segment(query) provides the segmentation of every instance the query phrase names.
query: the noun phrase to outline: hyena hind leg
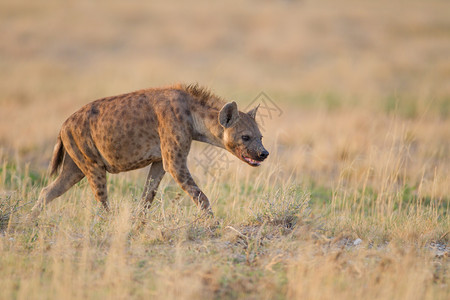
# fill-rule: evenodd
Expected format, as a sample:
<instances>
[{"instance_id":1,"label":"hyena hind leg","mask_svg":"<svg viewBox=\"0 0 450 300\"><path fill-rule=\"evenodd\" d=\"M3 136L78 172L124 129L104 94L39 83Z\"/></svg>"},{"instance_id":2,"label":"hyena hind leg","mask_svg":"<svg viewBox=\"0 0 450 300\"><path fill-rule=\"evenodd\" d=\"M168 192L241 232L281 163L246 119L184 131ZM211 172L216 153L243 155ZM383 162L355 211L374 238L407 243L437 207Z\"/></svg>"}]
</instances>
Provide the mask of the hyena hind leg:
<instances>
[{"instance_id":1,"label":"hyena hind leg","mask_svg":"<svg viewBox=\"0 0 450 300\"><path fill-rule=\"evenodd\" d=\"M37 202L34 206L31 211L31 220L36 219L45 206L50 202L64 193L83 178L85 175L78 167L74 162L70 156L66 152L64 159L63 166L61 172L57 178L50 184L46 187L42 189Z\"/></svg>"},{"instance_id":2,"label":"hyena hind leg","mask_svg":"<svg viewBox=\"0 0 450 300\"><path fill-rule=\"evenodd\" d=\"M88 169L86 176L91 187L93 193L96 200L101 203L104 209L109 212L110 211L110 207L108 203L107 190L107 183L106 172L104 169L97 167L93 166Z\"/></svg>"}]
</instances>

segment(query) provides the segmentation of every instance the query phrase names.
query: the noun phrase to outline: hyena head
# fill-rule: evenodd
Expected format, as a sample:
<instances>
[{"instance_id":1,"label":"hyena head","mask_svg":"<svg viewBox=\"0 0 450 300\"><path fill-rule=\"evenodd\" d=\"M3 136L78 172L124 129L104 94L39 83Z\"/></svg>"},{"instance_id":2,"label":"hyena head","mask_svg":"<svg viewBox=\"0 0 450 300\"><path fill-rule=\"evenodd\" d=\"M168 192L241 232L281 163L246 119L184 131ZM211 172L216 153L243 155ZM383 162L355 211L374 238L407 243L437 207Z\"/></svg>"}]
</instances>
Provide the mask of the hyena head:
<instances>
[{"instance_id":1,"label":"hyena head","mask_svg":"<svg viewBox=\"0 0 450 300\"><path fill-rule=\"evenodd\" d=\"M262 136L255 119L258 106L247 113L239 112L235 102L227 103L227 104L219 111L219 123L224 129L223 142L227 150L248 164L255 167L260 165L260 163L268 157L269 153L264 147L262 143Z\"/></svg>"}]
</instances>

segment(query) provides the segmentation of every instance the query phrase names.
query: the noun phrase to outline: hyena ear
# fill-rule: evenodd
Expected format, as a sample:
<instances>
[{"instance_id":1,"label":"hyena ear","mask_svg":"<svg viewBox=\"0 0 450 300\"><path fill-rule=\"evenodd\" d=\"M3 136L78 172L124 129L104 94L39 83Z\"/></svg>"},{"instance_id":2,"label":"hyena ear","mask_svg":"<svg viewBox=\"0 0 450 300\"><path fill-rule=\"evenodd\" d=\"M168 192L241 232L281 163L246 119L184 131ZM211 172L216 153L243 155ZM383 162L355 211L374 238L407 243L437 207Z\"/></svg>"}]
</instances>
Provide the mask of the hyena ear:
<instances>
[{"instance_id":1,"label":"hyena ear","mask_svg":"<svg viewBox=\"0 0 450 300\"><path fill-rule=\"evenodd\" d=\"M251 118L255 120L257 111L260 105L259 103L256 107L246 113L251 117Z\"/></svg>"},{"instance_id":2,"label":"hyena ear","mask_svg":"<svg viewBox=\"0 0 450 300\"><path fill-rule=\"evenodd\" d=\"M220 123L224 128L228 128L232 126L238 121L239 117L239 113L236 102L232 102L228 103L220 110L218 118Z\"/></svg>"}]
</instances>

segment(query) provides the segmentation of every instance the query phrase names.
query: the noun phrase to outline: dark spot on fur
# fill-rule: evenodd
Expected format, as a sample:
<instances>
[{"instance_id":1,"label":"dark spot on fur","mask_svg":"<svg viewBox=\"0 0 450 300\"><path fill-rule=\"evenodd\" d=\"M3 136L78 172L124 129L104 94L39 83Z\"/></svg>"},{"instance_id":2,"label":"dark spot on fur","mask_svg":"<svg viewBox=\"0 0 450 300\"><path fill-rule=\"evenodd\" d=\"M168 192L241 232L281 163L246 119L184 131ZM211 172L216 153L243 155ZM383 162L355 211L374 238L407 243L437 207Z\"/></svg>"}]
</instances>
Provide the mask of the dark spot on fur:
<instances>
[{"instance_id":1,"label":"dark spot on fur","mask_svg":"<svg viewBox=\"0 0 450 300\"><path fill-rule=\"evenodd\" d=\"M91 115L98 115L99 113L99 111L97 107L95 106L97 105L92 105L90 112Z\"/></svg>"},{"instance_id":2,"label":"dark spot on fur","mask_svg":"<svg viewBox=\"0 0 450 300\"><path fill-rule=\"evenodd\" d=\"M130 137L131 136L133 136L134 132L133 128L132 128L127 131L127 135ZM122 137L125 138L125 136Z\"/></svg>"}]
</instances>

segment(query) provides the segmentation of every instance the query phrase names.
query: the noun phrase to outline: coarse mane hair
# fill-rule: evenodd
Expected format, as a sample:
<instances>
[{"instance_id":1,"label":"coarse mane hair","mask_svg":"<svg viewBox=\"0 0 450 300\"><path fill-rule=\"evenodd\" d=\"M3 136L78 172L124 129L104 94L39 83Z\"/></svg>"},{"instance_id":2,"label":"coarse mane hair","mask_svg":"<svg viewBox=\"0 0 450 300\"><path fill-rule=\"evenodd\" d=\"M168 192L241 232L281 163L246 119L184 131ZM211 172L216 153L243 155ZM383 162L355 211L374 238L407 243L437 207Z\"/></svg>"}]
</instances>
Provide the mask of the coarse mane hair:
<instances>
[{"instance_id":1,"label":"coarse mane hair","mask_svg":"<svg viewBox=\"0 0 450 300\"><path fill-rule=\"evenodd\" d=\"M176 86L176 87L187 92L188 93L193 96L194 99L202 106L211 108L219 110L226 104L225 100L211 92L208 88L199 86L198 82L194 84L188 84L190 85L182 84Z\"/></svg>"}]
</instances>

